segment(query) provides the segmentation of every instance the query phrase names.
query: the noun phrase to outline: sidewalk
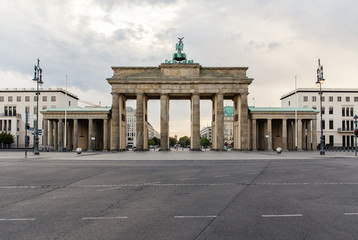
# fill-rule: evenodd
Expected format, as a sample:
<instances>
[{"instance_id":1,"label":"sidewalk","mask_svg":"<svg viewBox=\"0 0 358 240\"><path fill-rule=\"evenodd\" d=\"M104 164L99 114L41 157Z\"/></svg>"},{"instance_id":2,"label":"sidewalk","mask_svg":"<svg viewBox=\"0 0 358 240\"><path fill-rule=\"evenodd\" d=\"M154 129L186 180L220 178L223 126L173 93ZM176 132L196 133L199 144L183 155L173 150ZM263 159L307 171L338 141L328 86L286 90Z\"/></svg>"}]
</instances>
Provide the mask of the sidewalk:
<instances>
[{"instance_id":1,"label":"sidewalk","mask_svg":"<svg viewBox=\"0 0 358 240\"><path fill-rule=\"evenodd\" d=\"M130 151L118 152L108 152L106 151L102 152L82 152L80 155L75 152L40 152L40 155L35 155L31 152L28 152L27 159L48 160L90 161L97 160L107 160L111 161L126 160L165 160L169 161L174 160L250 160L261 160L310 159L341 158L355 158L355 152L326 152L326 155L320 156L319 151L285 152L278 154L275 152L260 151L256 152L242 152L238 151L220 152L207 151L205 152L179 151L157 152L159 151L134 152ZM12 152L0 151L0 161L8 159L25 159L24 151Z\"/></svg>"}]
</instances>

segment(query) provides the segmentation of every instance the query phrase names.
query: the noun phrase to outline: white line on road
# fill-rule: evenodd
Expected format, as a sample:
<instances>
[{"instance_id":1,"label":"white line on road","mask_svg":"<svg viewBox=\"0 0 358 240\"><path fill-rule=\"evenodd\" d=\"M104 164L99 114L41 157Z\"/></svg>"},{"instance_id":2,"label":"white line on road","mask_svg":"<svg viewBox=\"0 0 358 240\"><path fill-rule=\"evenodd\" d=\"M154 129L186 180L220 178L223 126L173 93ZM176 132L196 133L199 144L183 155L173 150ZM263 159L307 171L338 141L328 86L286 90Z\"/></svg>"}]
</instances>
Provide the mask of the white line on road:
<instances>
[{"instance_id":1,"label":"white line on road","mask_svg":"<svg viewBox=\"0 0 358 240\"><path fill-rule=\"evenodd\" d=\"M283 217L301 217L304 215L300 214L283 214L279 215L262 215L262 217L267 218Z\"/></svg>"},{"instance_id":2,"label":"white line on road","mask_svg":"<svg viewBox=\"0 0 358 240\"><path fill-rule=\"evenodd\" d=\"M344 213L344 215L349 216L358 215L358 213Z\"/></svg>"},{"instance_id":3,"label":"white line on road","mask_svg":"<svg viewBox=\"0 0 358 240\"><path fill-rule=\"evenodd\" d=\"M178 179L181 181L192 180L198 179L196 178L186 178L182 179Z\"/></svg>"},{"instance_id":4,"label":"white line on road","mask_svg":"<svg viewBox=\"0 0 358 240\"><path fill-rule=\"evenodd\" d=\"M226 177L232 176L230 175L220 175L216 176L213 177L217 178Z\"/></svg>"},{"instance_id":5,"label":"white line on road","mask_svg":"<svg viewBox=\"0 0 358 240\"><path fill-rule=\"evenodd\" d=\"M99 191L104 191L118 189L122 187L111 187L113 188L108 188L97 190L95 191L101 192Z\"/></svg>"},{"instance_id":6,"label":"white line on road","mask_svg":"<svg viewBox=\"0 0 358 240\"><path fill-rule=\"evenodd\" d=\"M187 218L217 218L217 216L215 215L209 215L207 216L174 216L174 218L178 218L182 219Z\"/></svg>"},{"instance_id":7,"label":"white line on road","mask_svg":"<svg viewBox=\"0 0 358 240\"><path fill-rule=\"evenodd\" d=\"M116 217L83 217L82 220L104 220L119 219L127 219L127 216L118 216Z\"/></svg>"},{"instance_id":8,"label":"white line on road","mask_svg":"<svg viewBox=\"0 0 358 240\"><path fill-rule=\"evenodd\" d=\"M144 185L158 184L162 183L159 181L158 182L144 183Z\"/></svg>"},{"instance_id":9,"label":"white line on road","mask_svg":"<svg viewBox=\"0 0 358 240\"><path fill-rule=\"evenodd\" d=\"M0 221L33 221L36 219L34 218L15 218L11 219L12 218L8 219L0 219Z\"/></svg>"}]
</instances>

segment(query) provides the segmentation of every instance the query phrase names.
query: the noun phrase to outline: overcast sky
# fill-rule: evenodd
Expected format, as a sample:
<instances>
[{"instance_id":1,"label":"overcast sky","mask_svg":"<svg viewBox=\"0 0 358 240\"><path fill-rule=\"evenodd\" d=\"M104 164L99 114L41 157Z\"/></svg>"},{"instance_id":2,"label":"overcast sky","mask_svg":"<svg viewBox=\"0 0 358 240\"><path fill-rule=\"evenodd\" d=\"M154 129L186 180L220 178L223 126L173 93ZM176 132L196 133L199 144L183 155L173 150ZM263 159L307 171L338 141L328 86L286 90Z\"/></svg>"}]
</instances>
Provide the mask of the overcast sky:
<instances>
[{"instance_id":1,"label":"overcast sky","mask_svg":"<svg viewBox=\"0 0 358 240\"><path fill-rule=\"evenodd\" d=\"M65 87L65 75L68 75L68 89L82 99L96 103L101 101L103 105L111 105L111 88L105 79L112 76L111 66L156 66L171 58L178 37L184 37L184 51L189 58L206 67L227 66L249 67L248 76L255 79L249 88L249 104L257 106L280 106L280 96L294 89L294 80L297 75L298 87L315 87L317 63L319 57L323 66L326 81L324 87L331 88L336 87L357 88L358 22L358 2L353 0L252 0L202 1L178 0L149 0L145 1L133 0L0 0L0 49L0 88L8 88L35 87L33 76L33 66L39 56L43 73L44 87ZM170 135L189 135L189 101L170 101ZM149 120L155 128L159 130L159 102L154 101L149 103ZM201 101L201 127L210 124L211 105L209 101ZM136 106L131 100L128 105Z\"/></svg>"}]
</instances>

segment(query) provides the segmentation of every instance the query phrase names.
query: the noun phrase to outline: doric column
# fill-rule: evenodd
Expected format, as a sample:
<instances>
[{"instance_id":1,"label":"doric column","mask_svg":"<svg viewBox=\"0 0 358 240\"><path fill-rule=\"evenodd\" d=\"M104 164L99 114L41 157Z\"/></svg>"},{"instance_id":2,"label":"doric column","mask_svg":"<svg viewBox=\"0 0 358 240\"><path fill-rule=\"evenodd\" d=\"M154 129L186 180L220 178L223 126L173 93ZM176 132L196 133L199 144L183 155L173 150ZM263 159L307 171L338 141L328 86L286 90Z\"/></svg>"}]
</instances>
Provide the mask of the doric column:
<instances>
[{"instance_id":1,"label":"doric column","mask_svg":"<svg viewBox=\"0 0 358 240\"><path fill-rule=\"evenodd\" d=\"M287 145L287 119L282 119L282 149L283 151L287 151L288 150Z\"/></svg>"},{"instance_id":2,"label":"doric column","mask_svg":"<svg viewBox=\"0 0 358 240\"><path fill-rule=\"evenodd\" d=\"M215 146L213 146L214 151L215 150L220 151L224 150L224 115L223 98L223 94L219 93L214 96L214 101L213 101L215 113L215 125L214 134L215 141L214 139Z\"/></svg>"},{"instance_id":3,"label":"doric column","mask_svg":"<svg viewBox=\"0 0 358 240\"><path fill-rule=\"evenodd\" d=\"M108 121L109 120L105 119L103 121L103 150L107 151L108 149Z\"/></svg>"},{"instance_id":4,"label":"doric column","mask_svg":"<svg viewBox=\"0 0 358 240\"><path fill-rule=\"evenodd\" d=\"M313 150L316 150L317 148L317 121L318 120L314 119L312 121L312 146Z\"/></svg>"},{"instance_id":5,"label":"doric column","mask_svg":"<svg viewBox=\"0 0 358 240\"><path fill-rule=\"evenodd\" d=\"M199 94L193 94L191 97L191 150L196 151L200 151L200 98Z\"/></svg>"},{"instance_id":6,"label":"doric column","mask_svg":"<svg viewBox=\"0 0 358 240\"><path fill-rule=\"evenodd\" d=\"M240 134L241 150L249 150L249 141L248 143L249 137L248 118L248 106L247 93L242 93L240 96Z\"/></svg>"},{"instance_id":7,"label":"doric column","mask_svg":"<svg viewBox=\"0 0 358 240\"><path fill-rule=\"evenodd\" d=\"M144 149L144 117L143 110L144 112L143 105L143 100L144 94L142 93L137 93L136 97L137 101L136 118L136 149L139 151L143 151Z\"/></svg>"},{"instance_id":8,"label":"doric column","mask_svg":"<svg viewBox=\"0 0 358 240\"><path fill-rule=\"evenodd\" d=\"M43 119L43 129L42 133L43 137L43 145L47 146L48 144L48 121L47 119Z\"/></svg>"},{"instance_id":9,"label":"doric column","mask_svg":"<svg viewBox=\"0 0 358 240\"><path fill-rule=\"evenodd\" d=\"M88 149L89 151L93 151L93 149L94 151L92 142L91 138L94 137L93 130L93 119L88 119ZM97 140L96 138L95 142Z\"/></svg>"},{"instance_id":10,"label":"doric column","mask_svg":"<svg viewBox=\"0 0 358 240\"><path fill-rule=\"evenodd\" d=\"M161 145L161 150L164 151L165 151L169 150L169 95L167 94L162 94L160 97L160 125Z\"/></svg>"},{"instance_id":11,"label":"doric column","mask_svg":"<svg viewBox=\"0 0 358 240\"><path fill-rule=\"evenodd\" d=\"M311 122L313 121L309 120L307 123L307 146L308 144L307 150L312 150L312 131Z\"/></svg>"},{"instance_id":12,"label":"doric column","mask_svg":"<svg viewBox=\"0 0 358 240\"><path fill-rule=\"evenodd\" d=\"M111 133L111 151L118 151L119 149L119 94L114 92L112 92L112 106Z\"/></svg>"},{"instance_id":13,"label":"doric column","mask_svg":"<svg viewBox=\"0 0 358 240\"><path fill-rule=\"evenodd\" d=\"M297 149L298 151L302 151L302 134L303 136L302 131L302 120L300 119L298 119L297 124L298 125L297 128L298 126L297 133Z\"/></svg>"},{"instance_id":14,"label":"doric column","mask_svg":"<svg viewBox=\"0 0 358 240\"><path fill-rule=\"evenodd\" d=\"M58 150L59 149L58 134L58 121L53 120L55 121L53 122L54 126L54 139L53 137L54 141L54 150Z\"/></svg>"},{"instance_id":15,"label":"doric column","mask_svg":"<svg viewBox=\"0 0 358 240\"><path fill-rule=\"evenodd\" d=\"M62 150L64 142L63 141L63 119L59 119L58 126L58 140L59 150Z\"/></svg>"},{"instance_id":16,"label":"doric column","mask_svg":"<svg viewBox=\"0 0 358 240\"><path fill-rule=\"evenodd\" d=\"M119 142L119 150L126 150L126 141L127 137L126 126L126 98L124 95L120 94L118 97L118 102L119 100L118 107L118 114L119 118L118 122L119 130L118 128Z\"/></svg>"},{"instance_id":17,"label":"doric column","mask_svg":"<svg viewBox=\"0 0 358 240\"><path fill-rule=\"evenodd\" d=\"M69 149L72 150L73 150L73 129L72 120L70 119L66 120L68 121L68 133L67 131L68 142L67 144Z\"/></svg>"},{"instance_id":18,"label":"doric column","mask_svg":"<svg viewBox=\"0 0 358 240\"><path fill-rule=\"evenodd\" d=\"M48 125L49 123L48 129L49 127L48 134L48 144L49 146L53 146L54 142L53 144L53 120L49 120L49 121Z\"/></svg>"},{"instance_id":19,"label":"doric column","mask_svg":"<svg viewBox=\"0 0 358 240\"><path fill-rule=\"evenodd\" d=\"M76 149L79 147L78 144L78 119L74 119L73 132L73 148Z\"/></svg>"},{"instance_id":20,"label":"doric column","mask_svg":"<svg viewBox=\"0 0 358 240\"><path fill-rule=\"evenodd\" d=\"M238 95L233 98L234 107L233 124L233 139L234 137L233 146L234 150L238 150L241 149L241 140L240 121L240 108L241 104L240 103L240 99L239 95Z\"/></svg>"},{"instance_id":21,"label":"doric column","mask_svg":"<svg viewBox=\"0 0 358 240\"><path fill-rule=\"evenodd\" d=\"M267 143L267 147L268 149L266 150L271 151L273 150L272 143L272 119L267 119L267 136L268 134Z\"/></svg>"},{"instance_id":22,"label":"doric column","mask_svg":"<svg viewBox=\"0 0 358 240\"><path fill-rule=\"evenodd\" d=\"M252 149L253 151L257 151L257 121L256 119L252 119Z\"/></svg>"}]
</instances>

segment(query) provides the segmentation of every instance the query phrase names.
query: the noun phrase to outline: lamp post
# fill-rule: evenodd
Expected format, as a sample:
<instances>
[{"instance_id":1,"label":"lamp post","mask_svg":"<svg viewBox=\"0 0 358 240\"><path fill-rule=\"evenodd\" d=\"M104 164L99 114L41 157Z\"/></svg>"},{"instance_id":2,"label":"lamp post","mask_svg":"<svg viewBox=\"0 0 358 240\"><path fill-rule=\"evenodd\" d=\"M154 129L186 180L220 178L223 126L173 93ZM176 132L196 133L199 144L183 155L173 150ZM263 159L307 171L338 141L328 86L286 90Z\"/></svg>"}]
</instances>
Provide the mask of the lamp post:
<instances>
[{"instance_id":1,"label":"lamp post","mask_svg":"<svg viewBox=\"0 0 358 240\"><path fill-rule=\"evenodd\" d=\"M39 115L39 94L40 96L39 88L39 84L41 85L43 84L42 79L42 70L40 67L40 61L41 60L37 59L37 65L34 66L34 76L33 81L36 81L37 85L36 98L37 104L36 111L36 115L35 134L35 138L34 153L35 155L39 155L39 133L38 129Z\"/></svg>"},{"instance_id":2,"label":"lamp post","mask_svg":"<svg viewBox=\"0 0 358 240\"><path fill-rule=\"evenodd\" d=\"M316 84L318 86L319 86L320 104L320 110L321 128L320 145L320 155L325 155L324 144L323 128L322 121L322 89L321 87L325 80L323 76L323 67L320 63L320 59L318 59L317 79Z\"/></svg>"}]
</instances>

